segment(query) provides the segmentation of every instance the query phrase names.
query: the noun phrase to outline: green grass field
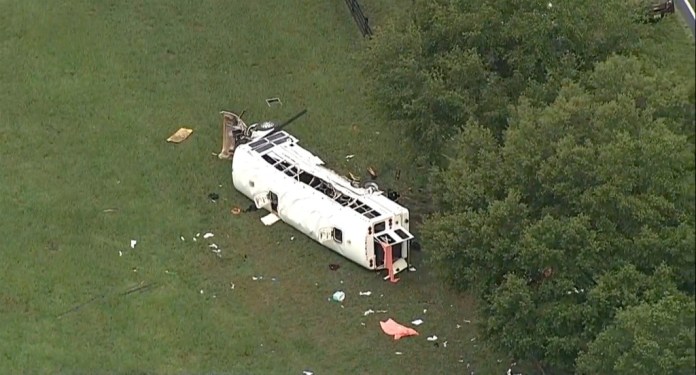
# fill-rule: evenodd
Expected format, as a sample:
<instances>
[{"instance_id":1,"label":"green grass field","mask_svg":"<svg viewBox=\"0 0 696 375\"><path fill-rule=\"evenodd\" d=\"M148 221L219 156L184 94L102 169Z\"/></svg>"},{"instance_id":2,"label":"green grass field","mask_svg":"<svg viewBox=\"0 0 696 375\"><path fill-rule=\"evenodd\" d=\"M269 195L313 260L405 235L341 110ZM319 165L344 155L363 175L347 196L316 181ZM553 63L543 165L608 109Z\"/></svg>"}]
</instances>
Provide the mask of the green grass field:
<instances>
[{"instance_id":1,"label":"green grass field","mask_svg":"<svg viewBox=\"0 0 696 375\"><path fill-rule=\"evenodd\" d=\"M210 155L220 151L220 110L246 110L246 120L285 119L306 107L309 113L289 128L307 146L340 172L363 172L369 164L381 171L383 186L401 189L406 206L418 199L405 191L419 170L411 166L411 151L402 147L397 131L374 122L361 89L363 81L352 55L363 43L343 1L100 1L76 0L60 1L0 1L0 251L0 373L176 373L297 374L310 369L316 374L455 373L504 373L509 360L487 354L475 341L473 301L445 290L434 278L434 271L421 267L422 253L414 254L417 272L403 274L400 283L392 285L318 245L281 223L266 228L259 220L261 212L231 216L230 208L251 203L231 186L230 164ZM405 324L416 318L425 319L418 336L395 341L381 332L378 321L390 317ZM192 137L178 146L164 140L181 125L194 128ZM326 300L338 289L348 293L343 306ZM284 106L269 109L263 99L280 96ZM209 242L222 248L221 258L210 251ZM363 317L365 309L389 311ZM216 203L206 197L213 191L221 196ZM403 171L398 182L391 177L398 167ZM342 265L338 271L328 270L330 262ZM439 347L425 338L437 334ZM209 231L216 236L204 241L202 234ZM372 290L370 297L358 295L358 291ZM151 287L127 293L139 285ZM343 156L357 155L348 163ZM139 241L131 250L130 239Z\"/></svg>"}]
</instances>

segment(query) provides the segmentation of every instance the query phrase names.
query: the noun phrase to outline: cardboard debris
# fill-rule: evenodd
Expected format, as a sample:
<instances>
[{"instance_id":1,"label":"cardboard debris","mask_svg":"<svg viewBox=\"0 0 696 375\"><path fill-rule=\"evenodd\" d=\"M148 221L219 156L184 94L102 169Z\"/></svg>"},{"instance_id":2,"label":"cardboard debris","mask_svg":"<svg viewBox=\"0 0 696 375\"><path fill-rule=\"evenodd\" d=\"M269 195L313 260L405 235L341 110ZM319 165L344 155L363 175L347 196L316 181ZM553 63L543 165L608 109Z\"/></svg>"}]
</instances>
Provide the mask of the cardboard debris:
<instances>
[{"instance_id":1,"label":"cardboard debris","mask_svg":"<svg viewBox=\"0 0 696 375\"><path fill-rule=\"evenodd\" d=\"M278 216L273 213L269 213L269 214L261 218L261 222L262 221L264 225L269 226L279 221L280 219Z\"/></svg>"},{"instance_id":2,"label":"cardboard debris","mask_svg":"<svg viewBox=\"0 0 696 375\"><path fill-rule=\"evenodd\" d=\"M167 142L174 143L180 143L187 139L193 131L192 129L183 127L179 129L167 139Z\"/></svg>"}]
</instances>

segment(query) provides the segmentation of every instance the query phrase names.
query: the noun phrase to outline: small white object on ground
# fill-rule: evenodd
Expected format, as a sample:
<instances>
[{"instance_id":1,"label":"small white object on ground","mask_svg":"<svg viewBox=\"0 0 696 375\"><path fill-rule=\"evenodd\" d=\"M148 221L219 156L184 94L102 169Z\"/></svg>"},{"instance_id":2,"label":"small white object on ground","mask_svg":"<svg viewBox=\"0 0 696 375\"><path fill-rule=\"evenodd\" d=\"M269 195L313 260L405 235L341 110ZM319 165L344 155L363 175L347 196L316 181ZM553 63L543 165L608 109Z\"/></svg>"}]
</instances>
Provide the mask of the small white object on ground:
<instances>
[{"instance_id":1,"label":"small white object on ground","mask_svg":"<svg viewBox=\"0 0 696 375\"><path fill-rule=\"evenodd\" d=\"M200 233L197 233L195 237L200 237Z\"/></svg>"},{"instance_id":2,"label":"small white object on ground","mask_svg":"<svg viewBox=\"0 0 696 375\"><path fill-rule=\"evenodd\" d=\"M423 322L423 320L421 319L417 319L411 322L411 323L416 326L418 326L422 324Z\"/></svg>"},{"instance_id":3,"label":"small white object on ground","mask_svg":"<svg viewBox=\"0 0 696 375\"><path fill-rule=\"evenodd\" d=\"M252 276L252 280L255 281L263 279L263 276Z\"/></svg>"},{"instance_id":4,"label":"small white object on ground","mask_svg":"<svg viewBox=\"0 0 696 375\"><path fill-rule=\"evenodd\" d=\"M203 236L203 238L207 239L213 237L214 235L213 233L207 232L209 233L205 233Z\"/></svg>"},{"instance_id":5,"label":"small white object on ground","mask_svg":"<svg viewBox=\"0 0 696 375\"><path fill-rule=\"evenodd\" d=\"M180 236L181 241L185 241L185 238L182 236Z\"/></svg>"},{"instance_id":6,"label":"small white object on ground","mask_svg":"<svg viewBox=\"0 0 696 375\"><path fill-rule=\"evenodd\" d=\"M371 291L361 292L363 291L359 292L359 295L362 296L369 296L373 293Z\"/></svg>"},{"instance_id":7,"label":"small white object on ground","mask_svg":"<svg viewBox=\"0 0 696 375\"><path fill-rule=\"evenodd\" d=\"M214 244L210 244L209 247L210 248L214 249L218 249L218 246L217 245L213 243Z\"/></svg>"},{"instance_id":8,"label":"small white object on ground","mask_svg":"<svg viewBox=\"0 0 696 375\"><path fill-rule=\"evenodd\" d=\"M356 155L351 154L350 155L346 155L345 159L346 158L347 159L351 159Z\"/></svg>"},{"instance_id":9,"label":"small white object on ground","mask_svg":"<svg viewBox=\"0 0 696 375\"><path fill-rule=\"evenodd\" d=\"M315 374L311 371L304 370L303 373L303 375L312 375Z\"/></svg>"},{"instance_id":10,"label":"small white object on ground","mask_svg":"<svg viewBox=\"0 0 696 375\"><path fill-rule=\"evenodd\" d=\"M365 316L375 313L376 312L371 309L366 310L363 314Z\"/></svg>"},{"instance_id":11,"label":"small white object on ground","mask_svg":"<svg viewBox=\"0 0 696 375\"><path fill-rule=\"evenodd\" d=\"M411 266L407 269L411 272L415 272L416 270L416 268L412 266Z\"/></svg>"},{"instance_id":12,"label":"small white object on ground","mask_svg":"<svg viewBox=\"0 0 696 375\"><path fill-rule=\"evenodd\" d=\"M447 341L444 341L443 343L443 347L445 347L446 349L447 345Z\"/></svg>"},{"instance_id":13,"label":"small white object on ground","mask_svg":"<svg viewBox=\"0 0 696 375\"><path fill-rule=\"evenodd\" d=\"M200 294L204 294L204 290L202 288L200 291Z\"/></svg>"},{"instance_id":14,"label":"small white object on ground","mask_svg":"<svg viewBox=\"0 0 696 375\"><path fill-rule=\"evenodd\" d=\"M435 335L431 336L426 339L429 341L435 341L437 340L437 336Z\"/></svg>"},{"instance_id":15,"label":"small white object on ground","mask_svg":"<svg viewBox=\"0 0 696 375\"><path fill-rule=\"evenodd\" d=\"M333 294L332 299L337 302L342 302L345 298L345 293L342 291L337 291Z\"/></svg>"},{"instance_id":16,"label":"small white object on ground","mask_svg":"<svg viewBox=\"0 0 696 375\"><path fill-rule=\"evenodd\" d=\"M403 353L398 351L394 353L397 355L402 355Z\"/></svg>"},{"instance_id":17,"label":"small white object on ground","mask_svg":"<svg viewBox=\"0 0 696 375\"><path fill-rule=\"evenodd\" d=\"M278 216L273 213L270 213L265 216L261 218L262 223L267 226L269 226L279 221L280 219Z\"/></svg>"},{"instance_id":18,"label":"small white object on ground","mask_svg":"<svg viewBox=\"0 0 696 375\"><path fill-rule=\"evenodd\" d=\"M464 322L467 323L471 323L471 321L470 320L466 320L465 318Z\"/></svg>"},{"instance_id":19,"label":"small white object on ground","mask_svg":"<svg viewBox=\"0 0 696 375\"><path fill-rule=\"evenodd\" d=\"M134 249L137 243L137 241L135 240L131 240L130 242L130 246L133 250Z\"/></svg>"},{"instance_id":20,"label":"small white object on ground","mask_svg":"<svg viewBox=\"0 0 696 375\"><path fill-rule=\"evenodd\" d=\"M119 256L122 256L123 255L122 251L119 250Z\"/></svg>"},{"instance_id":21,"label":"small white object on ground","mask_svg":"<svg viewBox=\"0 0 696 375\"><path fill-rule=\"evenodd\" d=\"M424 314L427 313L427 309L424 309L423 312Z\"/></svg>"}]
</instances>

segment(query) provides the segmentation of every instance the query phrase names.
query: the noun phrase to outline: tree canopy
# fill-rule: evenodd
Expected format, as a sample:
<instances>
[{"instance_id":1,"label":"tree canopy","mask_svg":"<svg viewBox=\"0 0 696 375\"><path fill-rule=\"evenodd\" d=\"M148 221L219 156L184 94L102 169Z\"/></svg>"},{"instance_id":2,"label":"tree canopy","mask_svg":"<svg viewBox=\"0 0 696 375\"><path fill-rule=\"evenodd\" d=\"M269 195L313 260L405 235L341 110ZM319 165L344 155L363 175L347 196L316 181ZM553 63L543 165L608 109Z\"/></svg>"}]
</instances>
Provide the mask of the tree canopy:
<instances>
[{"instance_id":1,"label":"tree canopy","mask_svg":"<svg viewBox=\"0 0 696 375\"><path fill-rule=\"evenodd\" d=\"M559 373L578 371L585 374L678 373L694 368L693 307L696 279L695 97L693 76L688 80L641 57L651 26L642 22L648 0L555 3L535 0L415 0L408 17L384 26L370 43L364 59L373 101L397 125L405 127L434 164L429 187L436 206L420 228L423 245L432 263L450 285L479 297L484 338L516 358Z\"/></svg>"},{"instance_id":2,"label":"tree canopy","mask_svg":"<svg viewBox=\"0 0 696 375\"><path fill-rule=\"evenodd\" d=\"M642 27L626 16L636 9L626 1L612 0L597 2L563 2L557 6L548 1L490 0L414 0L410 18L394 22L379 30L366 55L365 68L373 83L370 90L375 100L391 119L405 125L424 150L437 150L471 119L492 130L495 136L500 136L508 124L509 108L525 91L528 97L544 101L552 100L562 78L590 69L595 62L602 61L613 53L628 53L635 50L639 44Z\"/></svg>"},{"instance_id":3,"label":"tree canopy","mask_svg":"<svg viewBox=\"0 0 696 375\"><path fill-rule=\"evenodd\" d=\"M485 336L518 358L529 358L556 369L571 370L578 355L614 317L618 309L645 303L656 303L664 296L682 293L694 294L695 241L694 236L694 147L682 132L682 124L669 109L675 102L663 99L668 92L646 94L643 89L657 78L639 73L640 64L635 58L613 57L596 65L595 69L577 81L563 81L557 97L550 105L536 104L523 97L511 111L510 123L500 146L489 128L470 122L455 139L454 153L446 167L433 171L432 182L438 209L422 227L424 245L449 282L463 290L472 291L482 300ZM629 79L632 85L615 83Z\"/></svg>"}]
</instances>

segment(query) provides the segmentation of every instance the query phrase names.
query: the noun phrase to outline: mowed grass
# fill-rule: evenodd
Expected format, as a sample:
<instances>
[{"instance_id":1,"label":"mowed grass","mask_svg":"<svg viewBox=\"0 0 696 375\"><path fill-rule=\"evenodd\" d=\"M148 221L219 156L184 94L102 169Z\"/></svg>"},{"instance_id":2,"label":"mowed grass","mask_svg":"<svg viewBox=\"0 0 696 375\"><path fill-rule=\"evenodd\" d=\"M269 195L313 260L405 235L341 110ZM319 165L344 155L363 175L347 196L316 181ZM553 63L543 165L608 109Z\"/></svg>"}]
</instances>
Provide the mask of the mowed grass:
<instances>
[{"instance_id":1,"label":"mowed grass","mask_svg":"<svg viewBox=\"0 0 696 375\"><path fill-rule=\"evenodd\" d=\"M127 372L174 373L298 374L307 369L319 374L452 373L504 373L509 360L488 355L475 339L473 301L447 291L434 277L435 271L421 266L423 253L414 253L416 272L406 273L396 286L327 250L280 222L268 228L260 222L261 212L231 216L230 208L252 203L232 189L229 163L210 155L220 151L220 110L246 110L247 121L283 120L307 107L308 114L287 128L334 169L363 174L369 164L380 170L382 185L402 191L406 205L419 199L406 190L419 172L397 131L374 123L361 88L363 81L352 55L363 43L343 1L89 1L85 0L53 1L0 1L0 313L0 373L123 373ZM390 317L404 324L421 317L420 336L395 341L381 332L378 321ZM164 142L180 125L194 128L191 138L178 146ZM348 294L342 305L327 300L336 289ZM263 100L280 96L284 106L269 108ZM213 242L222 250L219 258L207 246ZM206 196L213 191L221 196L215 203ZM367 309L389 311L362 316ZM439 347L425 338L437 334ZM329 263L341 264L338 271L329 270ZM372 296L359 296L358 291L372 290ZM393 176L397 168L403 172L398 182ZM202 239L205 232L215 233L214 238Z\"/></svg>"}]
</instances>

